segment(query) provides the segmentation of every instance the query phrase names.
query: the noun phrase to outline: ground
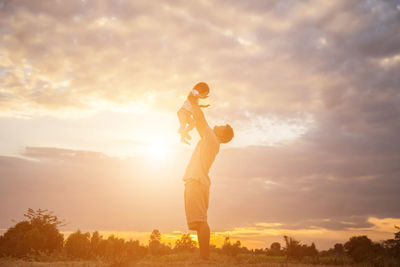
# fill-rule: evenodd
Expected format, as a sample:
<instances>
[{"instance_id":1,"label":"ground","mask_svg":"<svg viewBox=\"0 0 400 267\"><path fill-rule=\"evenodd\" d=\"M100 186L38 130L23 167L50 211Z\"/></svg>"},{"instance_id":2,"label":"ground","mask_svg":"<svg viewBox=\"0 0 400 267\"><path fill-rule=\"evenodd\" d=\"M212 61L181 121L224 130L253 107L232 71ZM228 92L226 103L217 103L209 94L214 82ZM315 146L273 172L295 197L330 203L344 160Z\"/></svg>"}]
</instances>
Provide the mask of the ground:
<instances>
[{"instance_id":1,"label":"ground","mask_svg":"<svg viewBox=\"0 0 400 267\"><path fill-rule=\"evenodd\" d=\"M317 267L321 266L328 267L325 265L298 264L294 264L262 263L258 264L222 263L207 263L195 261L178 262L164 263L160 263L148 261L135 263L129 263L120 265L116 264L108 264L97 262L89 261L85 261L51 262L47 263L39 262L10 261L5 262L0 262L0 267L11 267L93 267L110 266L114 267L119 266L123 267L146 266L150 267L167 266L196 266L200 267L207 266L219 266L223 267L234 266L245 266L286 267Z\"/></svg>"},{"instance_id":2,"label":"ground","mask_svg":"<svg viewBox=\"0 0 400 267\"><path fill-rule=\"evenodd\" d=\"M208 262L203 261L198 258L198 254L192 253L186 254L172 254L159 257L149 256L138 261L130 261L107 263L99 261L64 261L42 262L33 262L9 259L0 259L0 267L71 267L98 267L108 266L115 267L148 266L150 267L155 266L200 266L219 266L223 267L234 266L258 266L281 267L302 267L311 266L315 267L322 266L330 266L328 265L313 265L309 264L287 263L284 257L270 257L262 255L240 255L235 258L219 254L213 254L210 261ZM350 266L348 265L340 265L343 266Z\"/></svg>"}]
</instances>

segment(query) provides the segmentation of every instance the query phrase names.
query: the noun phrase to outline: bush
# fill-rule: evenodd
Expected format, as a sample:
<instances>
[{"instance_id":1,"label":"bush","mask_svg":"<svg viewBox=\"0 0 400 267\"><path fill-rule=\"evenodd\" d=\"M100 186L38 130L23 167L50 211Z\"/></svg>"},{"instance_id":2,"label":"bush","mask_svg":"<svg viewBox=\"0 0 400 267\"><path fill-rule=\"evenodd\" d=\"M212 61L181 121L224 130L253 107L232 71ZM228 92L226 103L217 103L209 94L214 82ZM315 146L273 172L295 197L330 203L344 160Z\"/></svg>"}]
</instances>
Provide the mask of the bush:
<instances>
[{"instance_id":1,"label":"bush","mask_svg":"<svg viewBox=\"0 0 400 267\"><path fill-rule=\"evenodd\" d=\"M398 232L393 235L395 235L394 239L389 239L383 242L383 244L382 244L385 250L387 255L392 258L397 260L400 262L400 227L396 226L394 227L398 230L399 230Z\"/></svg>"},{"instance_id":2,"label":"bush","mask_svg":"<svg viewBox=\"0 0 400 267\"><path fill-rule=\"evenodd\" d=\"M127 253L127 258L131 260L137 260L146 256L147 252L147 248L145 246L141 246L138 240L131 240L127 242L126 243L125 245Z\"/></svg>"},{"instance_id":3,"label":"bush","mask_svg":"<svg viewBox=\"0 0 400 267\"><path fill-rule=\"evenodd\" d=\"M159 231L160 230L154 229L156 230L153 230L151 236L150 234L149 247L149 251L151 255L159 256L164 255L170 253L172 249L166 245L161 243L161 235Z\"/></svg>"},{"instance_id":4,"label":"bush","mask_svg":"<svg viewBox=\"0 0 400 267\"><path fill-rule=\"evenodd\" d=\"M284 235L284 239L286 244L286 252L287 258L292 259L300 259L306 256L313 257L314 257L318 255L318 251L316 248L315 244L313 243L312 242L311 246L304 245L306 244L301 245L300 242L290 237Z\"/></svg>"},{"instance_id":5,"label":"bush","mask_svg":"<svg viewBox=\"0 0 400 267\"><path fill-rule=\"evenodd\" d=\"M232 244L231 245L230 238L228 237L226 237L222 248L222 252L227 255L234 257L236 257L239 253L241 250L241 245L240 241L236 241L236 243Z\"/></svg>"},{"instance_id":6,"label":"bush","mask_svg":"<svg viewBox=\"0 0 400 267\"><path fill-rule=\"evenodd\" d=\"M192 240L192 239L189 233L182 235L181 239L177 240L175 244L174 250L178 252L192 252L195 250L196 246L196 242Z\"/></svg>"},{"instance_id":7,"label":"bush","mask_svg":"<svg viewBox=\"0 0 400 267\"><path fill-rule=\"evenodd\" d=\"M29 255L43 253L50 253L61 250L63 246L63 236L59 231L57 226L63 223L58 220L57 216L53 216L52 213L45 210L40 209L36 211L28 208L28 213L23 215L28 219L18 223L13 227L9 228L0 239L0 255L10 256L19 258L26 257Z\"/></svg>"},{"instance_id":8,"label":"bush","mask_svg":"<svg viewBox=\"0 0 400 267\"><path fill-rule=\"evenodd\" d=\"M74 259L88 259L90 255L90 253L91 243L89 239L90 237L90 233L86 233L84 234L79 231L81 230L78 230L78 231L69 235L66 242L65 247L68 256Z\"/></svg>"},{"instance_id":9,"label":"bush","mask_svg":"<svg viewBox=\"0 0 400 267\"><path fill-rule=\"evenodd\" d=\"M344 248L347 254L356 262L370 262L380 254L381 254L382 247L378 244L377 243L373 243L367 236L354 236L349 239L349 241L344 244Z\"/></svg>"}]
</instances>

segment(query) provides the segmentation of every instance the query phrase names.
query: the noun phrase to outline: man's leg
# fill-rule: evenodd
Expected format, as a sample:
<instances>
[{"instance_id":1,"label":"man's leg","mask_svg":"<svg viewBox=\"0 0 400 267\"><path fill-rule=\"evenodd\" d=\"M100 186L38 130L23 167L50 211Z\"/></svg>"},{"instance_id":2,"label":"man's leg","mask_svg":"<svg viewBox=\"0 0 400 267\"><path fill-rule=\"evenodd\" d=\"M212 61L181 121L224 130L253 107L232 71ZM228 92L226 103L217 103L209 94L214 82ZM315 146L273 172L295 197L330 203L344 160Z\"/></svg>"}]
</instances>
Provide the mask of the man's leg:
<instances>
[{"instance_id":1,"label":"man's leg","mask_svg":"<svg viewBox=\"0 0 400 267\"><path fill-rule=\"evenodd\" d=\"M198 240L200 249L200 257L204 259L208 259L209 257L210 228L207 222L207 214L209 195L209 187L206 187L196 181L191 181L185 183L185 191L184 195L185 199L185 210L189 229L197 231Z\"/></svg>"},{"instance_id":2,"label":"man's leg","mask_svg":"<svg viewBox=\"0 0 400 267\"><path fill-rule=\"evenodd\" d=\"M207 222L197 222L189 224L189 229L197 231L197 234L199 243L200 253L200 257L204 259L208 259L210 254L209 250L210 234L210 230L209 226Z\"/></svg>"},{"instance_id":3,"label":"man's leg","mask_svg":"<svg viewBox=\"0 0 400 267\"><path fill-rule=\"evenodd\" d=\"M207 222L204 222L200 223L197 233L199 243L200 251L200 257L204 259L209 259L210 251L209 247L210 237L210 230L209 226Z\"/></svg>"}]
</instances>

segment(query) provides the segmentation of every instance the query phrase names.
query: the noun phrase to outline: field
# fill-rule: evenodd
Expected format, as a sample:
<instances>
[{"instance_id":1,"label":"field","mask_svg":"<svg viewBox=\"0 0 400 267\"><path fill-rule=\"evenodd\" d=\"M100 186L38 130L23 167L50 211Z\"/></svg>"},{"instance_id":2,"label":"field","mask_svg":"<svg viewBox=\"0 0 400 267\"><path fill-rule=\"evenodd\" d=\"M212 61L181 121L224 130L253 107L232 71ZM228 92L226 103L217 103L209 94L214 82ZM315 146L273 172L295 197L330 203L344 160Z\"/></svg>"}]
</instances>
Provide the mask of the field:
<instances>
[{"instance_id":1,"label":"field","mask_svg":"<svg viewBox=\"0 0 400 267\"><path fill-rule=\"evenodd\" d=\"M238 257L234 258L219 254L213 254L210 261L206 262L199 259L196 253L172 254L159 257L150 256L138 261L126 262L119 262L107 263L99 261L63 261L41 262L27 261L8 259L0 259L0 267L6 266L15 267L40 267L38 266L48 267L52 266L59 267L86 267L107 266L111 266L115 267L119 266L123 267L136 266L222 266L226 267L231 266L259 266L282 267L331 266L335 265L321 265L306 263L287 262L285 257L277 257L261 255L238 255ZM342 266L350 266L348 265L339 265Z\"/></svg>"},{"instance_id":2,"label":"field","mask_svg":"<svg viewBox=\"0 0 400 267\"><path fill-rule=\"evenodd\" d=\"M117 264L107 264L99 262L88 261L76 262L78 261L64 262L52 262L48 263L38 262L11 261L10 261L1 261L0 264L1 267L51 267L84 267L119 266L123 267L136 266L147 266L151 267L166 266L200 266L198 267L207 266L219 266L223 267L234 266L254 266L277 267L303 267L312 266L316 267L321 266L328 266L326 265L322 265L300 264L290 263L286 264L270 263L248 264L244 263L223 263L213 262L207 263L196 261L187 261L179 262L163 263L148 261L139 262L135 263Z\"/></svg>"}]
</instances>

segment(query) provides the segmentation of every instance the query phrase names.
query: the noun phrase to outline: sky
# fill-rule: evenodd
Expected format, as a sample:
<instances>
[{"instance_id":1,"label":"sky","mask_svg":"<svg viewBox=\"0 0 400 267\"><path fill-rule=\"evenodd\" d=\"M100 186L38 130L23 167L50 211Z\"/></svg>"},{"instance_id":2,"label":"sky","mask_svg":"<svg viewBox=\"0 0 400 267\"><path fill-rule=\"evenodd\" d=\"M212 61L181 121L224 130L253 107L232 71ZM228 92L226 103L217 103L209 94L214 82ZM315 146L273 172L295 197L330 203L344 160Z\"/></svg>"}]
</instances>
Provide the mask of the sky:
<instances>
[{"instance_id":1,"label":"sky","mask_svg":"<svg viewBox=\"0 0 400 267\"><path fill-rule=\"evenodd\" d=\"M66 233L77 230L113 233L147 242L149 232L159 229L167 242L187 231L183 201L183 173L199 136L191 131L193 139L191 146L180 143L176 113L195 84L204 80L210 87L210 96L205 102L211 105L204 112L211 126L229 123L236 133L231 143L222 146L210 173L212 183L208 216L215 244L229 236L250 247L269 247L272 242L283 242L283 235L288 235L307 244L316 243L317 249L326 249L355 235L367 235L375 241L391 238L400 222L400 141L400 1L354 0L318 1L314 0L296 1L223 1L139 1L83 0L59 1L0 0L0 229L4 231L21 219L28 208L51 210L68 223L61 229Z\"/></svg>"}]
</instances>

